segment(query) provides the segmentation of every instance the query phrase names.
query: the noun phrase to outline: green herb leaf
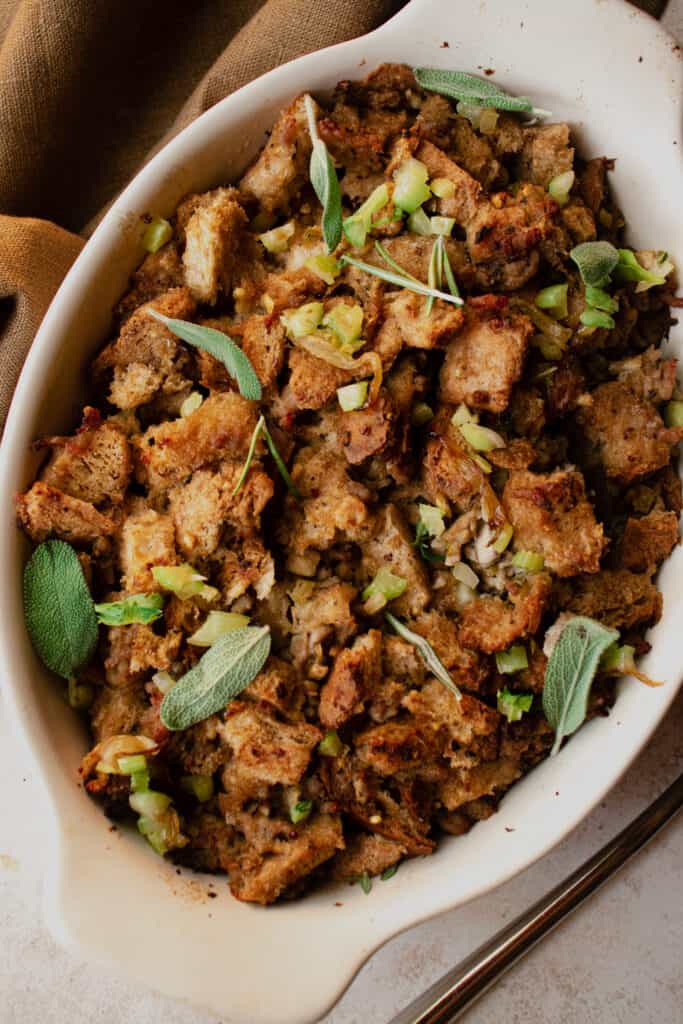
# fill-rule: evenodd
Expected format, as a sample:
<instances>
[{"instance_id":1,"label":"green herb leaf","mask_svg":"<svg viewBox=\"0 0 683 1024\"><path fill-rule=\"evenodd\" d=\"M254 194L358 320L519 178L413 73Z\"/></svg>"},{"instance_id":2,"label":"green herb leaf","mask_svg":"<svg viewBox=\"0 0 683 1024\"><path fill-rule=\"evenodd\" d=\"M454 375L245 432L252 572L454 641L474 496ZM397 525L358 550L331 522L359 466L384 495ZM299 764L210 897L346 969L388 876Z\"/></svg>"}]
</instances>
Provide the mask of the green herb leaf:
<instances>
[{"instance_id":1,"label":"green herb leaf","mask_svg":"<svg viewBox=\"0 0 683 1024\"><path fill-rule=\"evenodd\" d=\"M387 868L381 873L380 877L381 881L386 881L393 877L397 872L400 865L397 863Z\"/></svg>"},{"instance_id":2,"label":"green herb leaf","mask_svg":"<svg viewBox=\"0 0 683 1024\"><path fill-rule=\"evenodd\" d=\"M393 627L397 634L414 646L422 658L429 671L445 686L453 693L457 700L461 700L461 693L448 672L427 640L411 630L391 613L385 612L386 621Z\"/></svg>"},{"instance_id":3,"label":"green herb leaf","mask_svg":"<svg viewBox=\"0 0 683 1024\"><path fill-rule=\"evenodd\" d=\"M94 651L98 637L97 621L91 596L78 558L73 548L63 541L49 540L39 545L33 552L24 570L24 610L26 626L37 654L47 667L67 680L87 663Z\"/></svg>"},{"instance_id":4,"label":"green herb leaf","mask_svg":"<svg viewBox=\"0 0 683 1024\"><path fill-rule=\"evenodd\" d=\"M268 657L271 645L270 628L266 626L258 627L248 626L226 634L210 647L197 664L178 680L165 696L161 704L160 717L163 724L169 729L175 731L185 729L218 711L245 689L258 673Z\"/></svg>"},{"instance_id":5,"label":"green herb leaf","mask_svg":"<svg viewBox=\"0 0 683 1024\"><path fill-rule=\"evenodd\" d=\"M309 171L312 186L323 208L322 231L329 253L333 251L341 241L342 227L342 213L341 194L334 164L325 144L319 137L312 98L308 95L304 98L312 147Z\"/></svg>"},{"instance_id":6,"label":"green herb leaf","mask_svg":"<svg viewBox=\"0 0 683 1024\"><path fill-rule=\"evenodd\" d=\"M431 542L432 536L426 524L420 518L416 525L414 545L423 559L430 563L438 563L445 561L445 555L432 551L431 546Z\"/></svg>"},{"instance_id":7,"label":"green herb leaf","mask_svg":"<svg viewBox=\"0 0 683 1024\"><path fill-rule=\"evenodd\" d=\"M432 296L461 307L464 303L463 299L458 296L446 293L429 287L409 277L388 271L383 268L357 260L344 254L339 261L343 264L352 265L359 269L380 279L425 296Z\"/></svg>"},{"instance_id":8,"label":"green herb leaf","mask_svg":"<svg viewBox=\"0 0 683 1024\"><path fill-rule=\"evenodd\" d=\"M129 596L119 601L96 604L94 606L98 622L108 626L120 626L137 623L148 624L162 616L163 598L160 593L143 593Z\"/></svg>"},{"instance_id":9,"label":"green herb leaf","mask_svg":"<svg viewBox=\"0 0 683 1024\"><path fill-rule=\"evenodd\" d=\"M526 97L515 97L507 93L494 83L462 71L419 67L413 69L415 79L422 88L482 107L521 113L547 114L549 112L534 108L531 100Z\"/></svg>"},{"instance_id":10,"label":"green herb leaf","mask_svg":"<svg viewBox=\"0 0 683 1024\"><path fill-rule=\"evenodd\" d=\"M619 252L611 243L604 241L582 243L573 248L569 255L578 267L581 277L585 285L600 288L609 282L610 276L619 262Z\"/></svg>"},{"instance_id":11,"label":"green herb leaf","mask_svg":"<svg viewBox=\"0 0 683 1024\"><path fill-rule=\"evenodd\" d=\"M179 319L169 318L149 307L148 313L161 322L175 335L190 345L208 352L223 363L231 377L236 380L241 395L248 400L260 400L262 396L261 384L254 368L249 359L234 341L222 331Z\"/></svg>"},{"instance_id":12,"label":"green herb leaf","mask_svg":"<svg viewBox=\"0 0 683 1024\"><path fill-rule=\"evenodd\" d=\"M365 895L369 894L372 888L372 882L369 874L367 870L357 877L358 884L359 883L361 888Z\"/></svg>"},{"instance_id":13,"label":"green herb leaf","mask_svg":"<svg viewBox=\"0 0 683 1024\"><path fill-rule=\"evenodd\" d=\"M301 500L301 494L292 479L276 447L265 421L263 414L259 419L253 432L245 462L236 485L233 491L233 497L238 494L244 483L254 458L255 450L259 436L263 435L271 455L288 489L297 499Z\"/></svg>"},{"instance_id":14,"label":"green herb leaf","mask_svg":"<svg viewBox=\"0 0 683 1024\"><path fill-rule=\"evenodd\" d=\"M547 720L556 732L555 742L550 755L554 756L558 753L563 738L575 732L585 720L589 693L601 656L610 645L618 639L618 632L607 628L587 617L577 616L566 623L553 650L546 669L543 696L543 709Z\"/></svg>"}]
</instances>

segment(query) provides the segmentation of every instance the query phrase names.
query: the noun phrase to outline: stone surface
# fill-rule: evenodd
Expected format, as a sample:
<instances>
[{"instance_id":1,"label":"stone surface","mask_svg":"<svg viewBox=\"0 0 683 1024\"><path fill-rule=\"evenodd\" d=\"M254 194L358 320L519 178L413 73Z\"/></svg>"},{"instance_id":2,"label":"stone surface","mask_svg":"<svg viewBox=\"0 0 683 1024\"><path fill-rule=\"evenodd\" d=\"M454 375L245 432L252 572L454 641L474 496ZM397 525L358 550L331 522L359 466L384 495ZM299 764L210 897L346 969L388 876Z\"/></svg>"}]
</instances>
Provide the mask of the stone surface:
<instances>
[{"instance_id":1,"label":"stone surface","mask_svg":"<svg viewBox=\"0 0 683 1024\"><path fill-rule=\"evenodd\" d=\"M651 1024L680 1024L683 1019L683 909L683 815L667 827L636 859L520 963L466 1014L467 1024ZM45 853L45 800L30 771L25 754L9 731L4 706L0 705L0 1024L95 1024L217 1024L216 1019L82 962L57 947L41 923L40 885ZM324 1024L388 1024L392 1016L438 977L564 877L613 836L683 771L683 691L664 723L643 754L603 804L556 850L494 893L418 927L391 941L370 960ZM671 0L663 24L683 40L683 0Z\"/></svg>"}]
</instances>

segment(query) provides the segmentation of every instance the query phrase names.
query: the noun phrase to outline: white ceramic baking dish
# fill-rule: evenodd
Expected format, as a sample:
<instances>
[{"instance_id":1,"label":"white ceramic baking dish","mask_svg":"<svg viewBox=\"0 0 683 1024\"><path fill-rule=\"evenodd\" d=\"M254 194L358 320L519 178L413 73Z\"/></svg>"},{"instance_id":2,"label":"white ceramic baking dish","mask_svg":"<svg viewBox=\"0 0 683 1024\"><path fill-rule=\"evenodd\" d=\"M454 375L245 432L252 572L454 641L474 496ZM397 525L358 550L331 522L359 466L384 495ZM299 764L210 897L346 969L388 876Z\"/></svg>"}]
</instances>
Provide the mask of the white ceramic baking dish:
<instances>
[{"instance_id":1,"label":"white ceramic baking dish","mask_svg":"<svg viewBox=\"0 0 683 1024\"><path fill-rule=\"evenodd\" d=\"M336 1000L365 959L396 932L492 889L533 862L567 834L611 788L668 709L679 683L682 549L667 562L659 581L665 597L663 618L651 635L653 646L645 671L668 684L657 691L626 680L612 714L583 728L553 762L545 762L504 797L499 813L463 837L443 841L434 856L404 864L390 883L375 886L369 898L357 887L330 888L266 910L239 903L219 884L220 899L207 900L205 884L161 861L135 833L110 832L108 821L77 785L77 766L88 740L32 652L22 620L21 571L28 548L15 526L11 496L30 480L35 464L28 445L36 436L73 427L85 389L82 369L109 329L110 311L141 255L139 217L148 211L168 215L185 193L233 180L258 150L279 109L300 91L325 91L340 79L363 75L384 60L476 70L495 68L495 80L573 124L584 154L617 157L612 181L628 217L633 244L669 250L683 266L680 205L683 188L681 130L682 65L673 40L653 21L619 0L576 0L562 4L539 0L414 0L394 19L372 35L310 55L277 69L217 105L178 136L144 168L107 214L67 277L42 324L21 377L6 428L0 467L0 603L0 665L5 696L53 803L53 841L45 887L47 915L52 930L82 955L113 964L158 990L202 1005L226 1020L264 1024L299 1024L319 1018ZM682 347L679 328L671 346Z\"/></svg>"}]
</instances>

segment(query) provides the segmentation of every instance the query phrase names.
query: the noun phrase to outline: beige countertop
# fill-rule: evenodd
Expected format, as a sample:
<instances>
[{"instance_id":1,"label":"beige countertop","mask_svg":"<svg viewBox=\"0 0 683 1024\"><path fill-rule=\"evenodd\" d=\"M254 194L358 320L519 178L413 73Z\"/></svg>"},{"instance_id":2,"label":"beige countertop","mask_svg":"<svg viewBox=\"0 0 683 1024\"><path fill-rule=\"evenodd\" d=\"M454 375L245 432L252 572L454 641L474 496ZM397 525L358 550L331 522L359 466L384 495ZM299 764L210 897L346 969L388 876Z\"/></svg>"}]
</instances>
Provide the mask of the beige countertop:
<instances>
[{"instance_id":1,"label":"beige countertop","mask_svg":"<svg viewBox=\"0 0 683 1024\"><path fill-rule=\"evenodd\" d=\"M674 1024L683 1022L683 814L613 880L519 964L465 1016L469 1024ZM40 894L48 830L46 800L31 772L27 756L11 732L0 699L0 1024L217 1024L216 1019L81 961L57 946L42 924ZM324 1024L386 1024L402 1006L566 875L615 834L683 771L683 691L665 722L642 755L603 804L553 852L497 891L407 932L386 945L366 965ZM683 0L671 0L663 23L683 40Z\"/></svg>"}]
</instances>

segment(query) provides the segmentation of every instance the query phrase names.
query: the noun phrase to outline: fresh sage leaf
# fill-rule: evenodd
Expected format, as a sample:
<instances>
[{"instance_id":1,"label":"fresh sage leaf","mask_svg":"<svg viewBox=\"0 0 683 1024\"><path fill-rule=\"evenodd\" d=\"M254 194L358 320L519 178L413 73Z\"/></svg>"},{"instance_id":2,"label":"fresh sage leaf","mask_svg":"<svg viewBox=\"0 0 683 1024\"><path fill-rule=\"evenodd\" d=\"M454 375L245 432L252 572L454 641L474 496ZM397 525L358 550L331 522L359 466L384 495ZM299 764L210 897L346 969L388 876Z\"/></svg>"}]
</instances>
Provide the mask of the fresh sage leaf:
<instances>
[{"instance_id":1,"label":"fresh sage leaf","mask_svg":"<svg viewBox=\"0 0 683 1024\"><path fill-rule=\"evenodd\" d=\"M185 729L222 709L245 689L258 673L269 655L271 644L270 627L247 626L225 634L212 645L193 668L183 675L167 693L161 703L160 716L162 723L170 730L175 731Z\"/></svg>"},{"instance_id":2,"label":"fresh sage leaf","mask_svg":"<svg viewBox=\"0 0 683 1024\"><path fill-rule=\"evenodd\" d=\"M98 623L109 626L120 626L132 624L148 624L158 619L162 614L164 600L160 593L143 593L131 595L118 601L96 604L94 605Z\"/></svg>"},{"instance_id":3,"label":"fresh sage leaf","mask_svg":"<svg viewBox=\"0 0 683 1024\"><path fill-rule=\"evenodd\" d=\"M179 319L169 318L149 307L148 313L164 324L171 332L188 344L206 351L224 364L229 374L237 383L241 395L248 400L260 400L262 396L262 387L255 370L249 359L234 341L222 331Z\"/></svg>"},{"instance_id":4,"label":"fresh sage leaf","mask_svg":"<svg viewBox=\"0 0 683 1024\"><path fill-rule=\"evenodd\" d=\"M602 288L609 282L611 274L619 262L619 252L611 243L604 241L580 243L568 253L577 266L582 279L585 285L596 288Z\"/></svg>"},{"instance_id":5,"label":"fresh sage leaf","mask_svg":"<svg viewBox=\"0 0 683 1024\"><path fill-rule=\"evenodd\" d=\"M446 293L423 284L414 279L356 259L344 254L339 261L343 264L351 265L386 282L391 283L421 295L440 299L461 307L464 303L460 296Z\"/></svg>"},{"instance_id":6,"label":"fresh sage leaf","mask_svg":"<svg viewBox=\"0 0 683 1024\"><path fill-rule=\"evenodd\" d=\"M492 108L504 111L544 115L549 113L533 107L531 100L526 97L515 97L505 92L493 82L462 71L419 67L413 69L414 78L422 88L445 95L451 98L486 108Z\"/></svg>"},{"instance_id":7,"label":"fresh sage leaf","mask_svg":"<svg viewBox=\"0 0 683 1024\"><path fill-rule=\"evenodd\" d=\"M41 660L49 669L66 679L70 678L89 661L97 644L98 628L93 602L78 558L73 548L62 540L49 540L39 545L33 552L24 570L24 610L26 625L34 647Z\"/></svg>"},{"instance_id":8,"label":"fresh sage leaf","mask_svg":"<svg viewBox=\"0 0 683 1024\"><path fill-rule=\"evenodd\" d=\"M556 734L551 756L555 756L559 751L563 738L575 732L585 720L590 689L602 655L612 643L618 639L618 633L587 617L578 616L567 621L552 652L546 669L543 696L543 711L548 722L555 730Z\"/></svg>"},{"instance_id":9,"label":"fresh sage leaf","mask_svg":"<svg viewBox=\"0 0 683 1024\"><path fill-rule=\"evenodd\" d=\"M422 658L429 671L445 686L453 693L457 700L461 701L461 693L447 670L427 640L411 630L391 613L385 612L386 621L393 627L397 634L414 646Z\"/></svg>"},{"instance_id":10,"label":"fresh sage leaf","mask_svg":"<svg viewBox=\"0 0 683 1024\"><path fill-rule=\"evenodd\" d=\"M342 233L342 211L341 194L335 167L325 144L318 134L315 111L311 97L307 95L304 100L312 146L309 171L312 186L323 208L322 231L328 252L332 252L340 242Z\"/></svg>"},{"instance_id":11,"label":"fresh sage leaf","mask_svg":"<svg viewBox=\"0 0 683 1024\"><path fill-rule=\"evenodd\" d=\"M256 446L259 437L263 435L271 455L288 489L298 500L302 497L292 479L279 453L262 414L259 419L253 432L245 462L236 485L232 493L235 497L241 489L245 481L254 458Z\"/></svg>"}]
</instances>

